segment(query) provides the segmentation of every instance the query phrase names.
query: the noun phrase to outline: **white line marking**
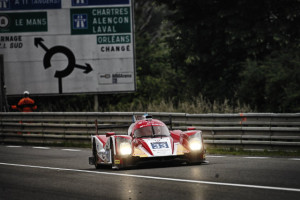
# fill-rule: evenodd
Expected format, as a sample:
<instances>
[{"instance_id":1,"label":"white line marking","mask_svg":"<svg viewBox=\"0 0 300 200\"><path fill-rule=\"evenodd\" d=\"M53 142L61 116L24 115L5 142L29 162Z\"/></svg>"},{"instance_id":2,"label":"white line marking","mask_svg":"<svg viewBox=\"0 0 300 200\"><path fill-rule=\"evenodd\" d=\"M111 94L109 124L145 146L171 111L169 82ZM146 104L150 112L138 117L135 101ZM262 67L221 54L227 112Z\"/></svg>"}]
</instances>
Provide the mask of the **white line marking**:
<instances>
[{"instance_id":1,"label":"white line marking","mask_svg":"<svg viewBox=\"0 0 300 200\"><path fill-rule=\"evenodd\" d=\"M72 151L75 152L80 151L82 150L74 149L62 149L60 150L67 151Z\"/></svg>"},{"instance_id":2,"label":"white line marking","mask_svg":"<svg viewBox=\"0 0 300 200\"><path fill-rule=\"evenodd\" d=\"M23 146L14 146L10 145L12 146L7 146L5 147L12 148L19 148Z\"/></svg>"},{"instance_id":3,"label":"white line marking","mask_svg":"<svg viewBox=\"0 0 300 200\"><path fill-rule=\"evenodd\" d=\"M227 156L216 156L210 155L212 156L205 156L208 158L222 158Z\"/></svg>"},{"instance_id":4,"label":"white line marking","mask_svg":"<svg viewBox=\"0 0 300 200\"><path fill-rule=\"evenodd\" d=\"M269 159L271 157L245 157L243 158L252 159Z\"/></svg>"},{"instance_id":5,"label":"white line marking","mask_svg":"<svg viewBox=\"0 0 300 200\"><path fill-rule=\"evenodd\" d=\"M300 161L300 158L289 158L291 159L287 159L289 160Z\"/></svg>"},{"instance_id":6,"label":"white line marking","mask_svg":"<svg viewBox=\"0 0 300 200\"><path fill-rule=\"evenodd\" d=\"M35 149L40 149L49 150L51 148L47 147L31 147Z\"/></svg>"},{"instance_id":7,"label":"white line marking","mask_svg":"<svg viewBox=\"0 0 300 200\"><path fill-rule=\"evenodd\" d=\"M100 174L118 176L149 179L157 180L172 181L176 182L195 183L200 184L217 185L226 186L239 187L250 188L261 189L276 190L285 191L296 192L300 192L300 188L289 188L281 187L263 186L257 185L237 184L232 183L212 182L208 181L190 180L186 179L166 178L162 177L146 176L140 175L126 174L107 172L95 171L83 170L75 169L59 168L49 167L39 166L27 165L8 163L0 163L0 165L12 166L21 167L34 168L43 169L54 170L65 171L78 172L85 173Z\"/></svg>"}]
</instances>

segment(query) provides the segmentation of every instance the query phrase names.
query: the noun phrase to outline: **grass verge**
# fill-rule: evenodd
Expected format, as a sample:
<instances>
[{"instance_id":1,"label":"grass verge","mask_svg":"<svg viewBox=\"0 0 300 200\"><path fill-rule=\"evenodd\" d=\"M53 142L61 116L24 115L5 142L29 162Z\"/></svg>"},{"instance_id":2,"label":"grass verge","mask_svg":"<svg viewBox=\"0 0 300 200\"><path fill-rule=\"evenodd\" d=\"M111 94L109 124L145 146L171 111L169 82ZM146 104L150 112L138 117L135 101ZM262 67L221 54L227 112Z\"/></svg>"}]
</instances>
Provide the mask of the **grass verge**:
<instances>
[{"instance_id":1,"label":"grass verge","mask_svg":"<svg viewBox=\"0 0 300 200\"><path fill-rule=\"evenodd\" d=\"M223 148L208 147L206 150L207 154L227 155L247 156L263 156L282 157L300 157L300 149L296 150L280 150L260 149L252 149L232 148Z\"/></svg>"}]
</instances>

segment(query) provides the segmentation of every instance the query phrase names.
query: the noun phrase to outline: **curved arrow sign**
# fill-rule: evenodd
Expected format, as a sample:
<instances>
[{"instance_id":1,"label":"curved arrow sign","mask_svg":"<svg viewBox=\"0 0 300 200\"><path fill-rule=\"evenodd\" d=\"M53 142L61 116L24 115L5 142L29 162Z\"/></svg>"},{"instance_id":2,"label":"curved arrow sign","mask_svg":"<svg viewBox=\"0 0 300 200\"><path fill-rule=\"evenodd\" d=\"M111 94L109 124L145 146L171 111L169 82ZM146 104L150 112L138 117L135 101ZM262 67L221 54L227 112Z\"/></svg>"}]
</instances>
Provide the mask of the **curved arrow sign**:
<instances>
[{"instance_id":1,"label":"curved arrow sign","mask_svg":"<svg viewBox=\"0 0 300 200\"><path fill-rule=\"evenodd\" d=\"M63 54L67 57L68 61L68 65L65 69L60 71L56 71L55 75L53 76L59 79L59 92L61 95L62 91L62 78L69 76L73 71L75 67L79 69L85 70L84 71L84 73L88 73L92 71L93 70L90 64L86 63L86 66L82 65L76 64L76 59L72 51L68 48L64 46L55 46L49 49L46 46L43 42L43 38L35 38L34 41L34 45L38 48L39 46L46 51L46 53L43 60L43 64L45 69L51 67L51 59L55 54L59 53Z\"/></svg>"}]
</instances>

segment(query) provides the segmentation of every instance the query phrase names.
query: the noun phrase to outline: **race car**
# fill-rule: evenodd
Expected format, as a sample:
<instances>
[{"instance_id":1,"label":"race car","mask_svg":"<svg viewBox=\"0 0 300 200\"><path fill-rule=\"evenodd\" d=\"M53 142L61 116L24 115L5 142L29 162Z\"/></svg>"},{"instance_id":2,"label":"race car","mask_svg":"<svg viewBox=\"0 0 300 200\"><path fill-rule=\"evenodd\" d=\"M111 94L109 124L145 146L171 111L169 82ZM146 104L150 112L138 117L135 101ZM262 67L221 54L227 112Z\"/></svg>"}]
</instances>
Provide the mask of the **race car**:
<instances>
[{"instance_id":1,"label":"race car","mask_svg":"<svg viewBox=\"0 0 300 200\"><path fill-rule=\"evenodd\" d=\"M190 128L186 131L176 130L169 130L165 123L146 115L139 120L135 120L129 127L127 135L117 135L113 132L108 132L104 135L100 135L96 134L91 137L92 149L92 157L89 157L89 164L94 165L98 169L105 165L110 165L114 169L119 169L134 166L140 163L159 161L159 162L166 161L179 161L183 163L198 164L205 163L205 150L201 131Z\"/></svg>"}]
</instances>

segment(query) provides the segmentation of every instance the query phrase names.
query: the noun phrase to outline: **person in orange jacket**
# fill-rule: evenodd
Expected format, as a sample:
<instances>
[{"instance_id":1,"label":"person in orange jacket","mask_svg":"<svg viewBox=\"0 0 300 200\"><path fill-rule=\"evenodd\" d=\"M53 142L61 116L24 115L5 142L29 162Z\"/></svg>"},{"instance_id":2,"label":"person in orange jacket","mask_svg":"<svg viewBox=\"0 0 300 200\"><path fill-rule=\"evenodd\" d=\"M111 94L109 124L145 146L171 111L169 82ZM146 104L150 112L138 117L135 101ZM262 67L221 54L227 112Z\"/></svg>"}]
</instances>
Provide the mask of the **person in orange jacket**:
<instances>
[{"instance_id":1,"label":"person in orange jacket","mask_svg":"<svg viewBox=\"0 0 300 200\"><path fill-rule=\"evenodd\" d=\"M37 109L37 105L36 105L34 100L29 97L29 92L27 91L24 92L24 97L19 101L17 105L13 105L12 107L13 109L17 109L22 112L31 112Z\"/></svg>"}]
</instances>

